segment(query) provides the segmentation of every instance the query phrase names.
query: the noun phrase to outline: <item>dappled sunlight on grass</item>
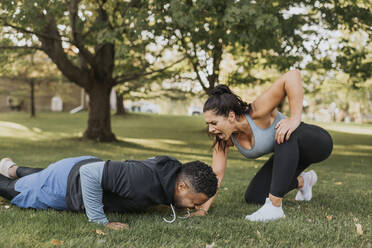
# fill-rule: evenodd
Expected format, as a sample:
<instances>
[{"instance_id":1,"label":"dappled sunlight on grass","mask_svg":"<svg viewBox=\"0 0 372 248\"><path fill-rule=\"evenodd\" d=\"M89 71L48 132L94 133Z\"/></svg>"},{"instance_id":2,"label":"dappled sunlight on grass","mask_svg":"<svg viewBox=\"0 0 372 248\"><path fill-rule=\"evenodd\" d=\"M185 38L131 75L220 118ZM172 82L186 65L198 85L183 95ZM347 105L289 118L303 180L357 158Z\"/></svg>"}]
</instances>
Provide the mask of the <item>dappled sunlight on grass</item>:
<instances>
[{"instance_id":1,"label":"dappled sunlight on grass","mask_svg":"<svg viewBox=\"0 0 372 248\"><path fill-rule=\"evenodd\" d=\"M0 121L0 136L5 137L10 137L27 139L32 140L38 140L42 139L43 135L44 135L41 129L37 128L33 128L31 129L23 125L17 124L19 123L10 122Z\"/></svg>"},{"instance_id":2,"label":"dappled sunlight on grass","mask_svg":"<svg viewBox=\"0 0 372 248\"><path fill-rule=\"evenodd\" d=\"M123 141L132 143L137 144L141 146L152 148L165 149L175 148L174 147L174 145L186 145L187 143L183 141L179 140L165 139L150 139L144 138L140 139L136 138L128 138L120 137L120 140L124 140Z\"/></svg>"},{"instance_id":3,"label":"dappled sunlight on grass","mask_svg":"<svg viewBox=\"0 0 372 248\"><path fill-rule=\"evenodd\" d=\"M6 137L14 137L21 136L27 138L27 137L31 137L35 135L35 132L24 126L13 122L10 122L0 121L0 135Z\"/></svg>"},{"instance_id":4,"label":"dappled sunlight on grass","mask_svg":"<svg viewBox=\"0 0 372 248\"><path fill-rule=\"evenodd\" d=\"M351 147L352 149L363 150L371 150L372 152L372 145L352 145L348 147Z\"/></svg>"},{"instance_id":5,"label":"dappled sunlight on grass","mask_svg":"<svg viewBox=\"0 0 372 248\"><path fill-rule=\"evenodd\" d=\"M358 124L330 123L315 123L318 124L324 127L329 130L334 131L340 132L353 134L372 135L372 125L368 124L362 124L358 125Z\"/></svg>"},{"instance_id":6,"label":"dappled sunlight on grass","mask_svg":"<svg viewBox=\"0 0 372 248\"><path fill-rule=\"evenodd\" d=\"M365 153L361 152L346 151L334 150L333 150L332 153L332 155L336 155L351 156L365 156L370 154L366 152Z\"/></svg>"},{"instance_id":7,"label":"dappled sunlight on grass","mask_svg":"<svg viewBox=\"0 0 372 248\"><path fill-rule=\"evenodd\" d=\"M341 155L360 156L365 156L370 155L372 148L372 146L364 145L334 145L334 148L332 152L332 155Z\"/></svg>"},{"instance_id":8,"label":"dappled sunlight on grass","mask_svg":"<svg viewBox=\"0 0 372 248\"><path fill-rule=\"evenodd\" d=\"M39 128L35 127L29 128L23 125L13 122L0 121L0 137L19 138L35 141L37 141L49 139L54 138L69 137L74 134L63 132L58 132L60 133L52 132L45 132Z\"/></svg>"}]
</instances>

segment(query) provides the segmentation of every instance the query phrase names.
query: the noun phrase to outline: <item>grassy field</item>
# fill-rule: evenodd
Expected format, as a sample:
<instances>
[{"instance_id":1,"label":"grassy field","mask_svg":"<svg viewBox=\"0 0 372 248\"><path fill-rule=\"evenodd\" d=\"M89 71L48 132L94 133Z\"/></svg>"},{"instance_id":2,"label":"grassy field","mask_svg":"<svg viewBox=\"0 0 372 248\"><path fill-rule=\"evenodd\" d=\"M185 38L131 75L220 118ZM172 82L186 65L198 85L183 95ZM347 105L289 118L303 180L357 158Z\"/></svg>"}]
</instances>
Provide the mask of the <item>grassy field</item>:
<instances>
[{"instance_id":1,"label":"grassy field","mask_svg":"<svg viewBox=\"0 0 372 248\"><path fill-rule=\"evenodd\" d=\"M124 222L130 225L129 230L117 231L106 229L102 226L89 223L84 213L77 213L21 209L11 205L7 200L0 198L0 247L53 247L62 243L61 247L372 247L372 125L321 124L320 125L329 130L334 139L334 151L328 160L311 166L318 174L318 183L314 189L314 197L310 202L302 203L294 201L295 191L284 197L283 205L287 218L272 223L251 223L244 220L245 216L256 210L259 206L246 204L243 195L249 182L267 157L256 160L246 160L236 150L230 153L227 172L218 196L208 216L191 218L168 224L162 221L162 217L170 217L169 208L160 207L152 209L143 214L108 214L109 220ZM122 160L129 159L144 159L151 156L164 154L173 156L184 162L196 159L211 163L211 141L206 132L206 125L201 117L146 115L129 115L124 117L112 116L112 128L120 141L112 143L98 143L81 139L87 120L87 113L81 113L74 115L54 113L39 113L37 118L31 120L27 114L18 113L2 114L0 116L0 157L9 156L19 164L34 167L45 167L50 163L65 157L84 155L93 155L106 159ZM364 234L359 235L355 224L360 224ZM105 235L96 234L96 229L101 229Z\"/></svg>"}]
</instances>

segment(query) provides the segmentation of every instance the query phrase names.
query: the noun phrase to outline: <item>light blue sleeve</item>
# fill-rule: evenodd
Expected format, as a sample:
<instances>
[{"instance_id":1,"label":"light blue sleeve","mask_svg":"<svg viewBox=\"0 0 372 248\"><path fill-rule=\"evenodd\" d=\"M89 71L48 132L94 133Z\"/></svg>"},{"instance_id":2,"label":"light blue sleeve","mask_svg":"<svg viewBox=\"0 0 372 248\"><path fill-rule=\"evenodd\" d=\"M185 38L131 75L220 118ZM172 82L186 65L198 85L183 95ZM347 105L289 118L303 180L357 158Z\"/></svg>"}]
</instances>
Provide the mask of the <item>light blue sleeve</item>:
<instances>
[{"instance_id":1,"label":"light blue sleeve","mask_svg":"<svg viewBox=\"0 0 372 248\"><path fill-rule=\"evenodd\" d=\"M101 185L103 170L105 162L101 161L100 162L96 162L84 165L79 169L80 173L81 186L82 190L82 196L86 214L90 222L94 222L100 224L108 224L109 222L104 212L103 204L102 200L103 196L103 191Z\"/></svg>"}]
</instances>

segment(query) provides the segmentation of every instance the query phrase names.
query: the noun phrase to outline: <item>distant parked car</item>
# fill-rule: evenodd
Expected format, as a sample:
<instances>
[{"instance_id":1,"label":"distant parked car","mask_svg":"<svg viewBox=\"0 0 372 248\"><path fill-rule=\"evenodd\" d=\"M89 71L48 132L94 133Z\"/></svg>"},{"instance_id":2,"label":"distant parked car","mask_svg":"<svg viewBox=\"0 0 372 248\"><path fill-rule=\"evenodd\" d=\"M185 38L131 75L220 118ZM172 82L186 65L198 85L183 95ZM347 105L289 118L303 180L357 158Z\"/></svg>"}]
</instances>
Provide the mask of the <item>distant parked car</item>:
<instances>
[{"instance_id":1,"label":"distant parked car","mask_svg":"<svg viewBox=\"0 0 372 248\"><path fill-rule=\"evenodd\" d=\"M131 108L130 108L132 112L153 113L155 113L155 114L159 113L159 106L153 103L146 101L139 101L137 102L132 103Z\"/></svg>"},{"instance_id":2,"label":"distant parked car","mask_svg":"<svg viewBox=\"0 0 372 248\"><path fill-rule=\"evenodd\" d=\"M190 106L188 110L189 115L193 116L196 115L201 115L202 113L202 107L198 106Z\"/></svg>"}]
</instances>

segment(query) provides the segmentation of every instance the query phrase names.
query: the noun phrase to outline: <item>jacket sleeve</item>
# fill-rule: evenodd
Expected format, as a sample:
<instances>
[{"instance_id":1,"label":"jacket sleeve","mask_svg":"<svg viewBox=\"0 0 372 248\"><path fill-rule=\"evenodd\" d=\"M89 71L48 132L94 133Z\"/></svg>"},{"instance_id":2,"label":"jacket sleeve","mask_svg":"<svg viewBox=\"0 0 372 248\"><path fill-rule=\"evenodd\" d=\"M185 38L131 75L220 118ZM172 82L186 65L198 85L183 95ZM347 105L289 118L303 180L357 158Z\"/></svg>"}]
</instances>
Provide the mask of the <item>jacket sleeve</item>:
<instances>
[{"instance_id":1,"label":"jacket sleeve","mask_svg":"<svg viewBox=\"0 0 372 248\"><path fill-rule=\"evenodd\" d=\"M86 214L90 222L94 222L100 224L106 224L109 222L104 212L102 199L103 195L103 191L101 185L102 176L104 165L101 161L96 163L93 163L85 165L80 168L80 176L82 192L83 200L84 205Z\"/></svg>"}]
</instances>

